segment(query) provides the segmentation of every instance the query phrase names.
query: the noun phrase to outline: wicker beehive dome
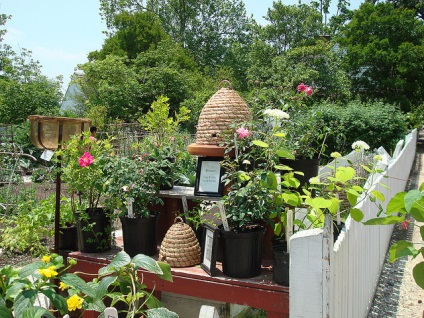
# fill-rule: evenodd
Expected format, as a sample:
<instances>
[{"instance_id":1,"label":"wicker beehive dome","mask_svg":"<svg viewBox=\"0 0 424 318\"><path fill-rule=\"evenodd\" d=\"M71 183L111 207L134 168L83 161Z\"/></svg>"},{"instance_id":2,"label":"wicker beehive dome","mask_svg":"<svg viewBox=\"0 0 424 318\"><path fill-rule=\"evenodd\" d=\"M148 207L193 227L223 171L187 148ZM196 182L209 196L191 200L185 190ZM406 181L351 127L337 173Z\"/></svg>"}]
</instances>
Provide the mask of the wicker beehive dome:
<instances>
[{"instance_id":1,"label":"wicker beehive dome","mask_svg":"<svg viewBox=\"0 0 424 318\"><path fill-rule=\"evenodd\" d=\"M174 224L170 227L165 236L160 247L159 256L158 260L166 262L172 267L187 267L196 265L200 263L201 255L201 248L194 232L189 225L185 224L181 218L177 217Z\"/></svg>"},{"instance_id":2,"label":"wicker beehive dome","mask_svg":"<svg viewBox=\"0 0 424 318\"><path fill-rule=\"evenodd\" d=\"M198 122L196 136L196 143L189 146L188 151L194 155L205 155L202 150L203 149L219 147L219 144L224 141L223 134L229 129L231 124L238 121L242 122L250 119L251 113L248 106L236 91L233 90L229 81L225 80L220 83L220 84L216 93L210 98L201 111ZM225 82L230 87L221 87Z\"/></svg>"}]
</instances>

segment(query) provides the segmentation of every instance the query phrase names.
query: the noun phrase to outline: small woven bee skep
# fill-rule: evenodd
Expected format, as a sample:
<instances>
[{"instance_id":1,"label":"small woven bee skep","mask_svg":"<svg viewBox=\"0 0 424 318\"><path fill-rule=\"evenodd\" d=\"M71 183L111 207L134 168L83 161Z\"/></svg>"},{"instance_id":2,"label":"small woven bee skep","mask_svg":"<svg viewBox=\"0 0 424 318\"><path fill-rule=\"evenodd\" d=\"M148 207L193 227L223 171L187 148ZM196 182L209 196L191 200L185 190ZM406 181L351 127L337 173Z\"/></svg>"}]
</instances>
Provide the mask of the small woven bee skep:
<instances>
[{"instance_id":1,"label":"small woven bee skep","mask_svg":"<svg viewBox=\"0 0 424 318\"><path fill-rule=\"evenodd\" d=\"M223 148L219 146L224 142L224 133L229 129L231 124L235 122L245 122L251 120L251 113L249 107L236 91L232 89L230 81L222 80L217 91L208 101L202 109L200 114L196 131L196 142L188 146L188 152L193 155L209 155L208 149L212 149L212 155L214 155L213 151L216 150L223 153ZM226 83L229 87L220 87Z\"/></svg>"},{"instance_id":2,"label":"small woven bee skep","mask_svg":"<svg viewBox=\"0 0 424 318\"><path fill-rule=\"evenodd\" d=\"M181 217L177 217L174 222L174 223L168 230L164 238L160 247L158 260L168 263L172 267L190 267L199 264L201 259L201 248L194 232L190 226L184 223Z\"/></svg>"}]
</instances>

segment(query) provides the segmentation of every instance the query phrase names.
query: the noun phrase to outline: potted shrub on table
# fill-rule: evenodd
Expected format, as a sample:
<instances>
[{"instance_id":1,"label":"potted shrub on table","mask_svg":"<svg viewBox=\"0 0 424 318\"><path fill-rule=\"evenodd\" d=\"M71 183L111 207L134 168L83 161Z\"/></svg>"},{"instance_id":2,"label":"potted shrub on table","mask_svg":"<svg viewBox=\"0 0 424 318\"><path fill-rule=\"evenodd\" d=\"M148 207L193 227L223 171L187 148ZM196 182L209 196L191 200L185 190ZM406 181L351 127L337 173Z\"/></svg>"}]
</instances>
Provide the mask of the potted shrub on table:
<instances>
[{"instance_id":1,"label":"potted shrub on table","mask_svg":"<svg viewBox=\"0 0 424 318\"><path fill-rule=\"evenodd\" d=\"M122 226L124 249L130 256L134 256L138 254L143 254L151 256L157 254L157 240L156 227L159 213L151 210L152 207L157 204L163 204L162 200L158 197L159 187L159 175L160 166L158 162L149 160L149 155L145 154L134 158L120 157L110 163L110 169L115 172L110 175L108 182L108 195L107 204L114 209L120 211L119 215Z\"/></svg>"},{"instance_id":2,"label":"potted shrub on table","mask_svg":"<svg viewBox=\"0 0 424 318\"><path fill-rule=\"evenodd\" d=\"M73 136L56 154L57 158L60 158L62 166L61 171L63 180L67 186L71 197L71 206L75 216L77 228L78 240L78 249L83 252L100 252L105 251L111 248L111 234L112 230L111 221L113 214L110 210L104 208L103 203L106 191L106 182L109 176L110 172L107 168L110 161L113 160L113 150L109 140L94 140L89 138L89 132Z\"/></svg>"},{"instance_id":3,"label":"potted shrub on table","mask_svg":"<svg viewBox=\"0 0 424 318\"><path fill-rule=\"evenodd\" d=\"M246 125L237 129L234 138L227 141L227 154L234 150L235 158L226 155L223 165L225 172L223 177L225 184L230 187L228 193L222 200L228 227L221 230L223 253L222 265L224 274L233 277L247 278L259 275L261 271L262 243L265 225L271 222L271 216L281 213L285 206L297 206L301 202L299 193L295 190L299 185L299 181L294 177L294 173L289 167L279 164L279 158L290 158L291 154L287 150L283 143L285 135L278 125L269 125L265 118L261 117L258 121Z\"/></svg>"},{"instance_id":4,"label":"potted shrub on table","mask_svg":"<svg viewBox=\"0 0 424 318\"><path fill-rule=\"evenodd\" d=\"M170 109L169 98L160 95L157 100L153 102L148 112L138 119L145 130L149 132L149 136L142 141L140 145L140 149L150 154L150 160L158 162L160 178L160 190L169 190L173 188L176 175L175 166L176 158L181 150L178 146L176 136L179 134L180 124L189 119L190 110L183 106L173 116L170 116Z\"/></svg>"}]
</instances>

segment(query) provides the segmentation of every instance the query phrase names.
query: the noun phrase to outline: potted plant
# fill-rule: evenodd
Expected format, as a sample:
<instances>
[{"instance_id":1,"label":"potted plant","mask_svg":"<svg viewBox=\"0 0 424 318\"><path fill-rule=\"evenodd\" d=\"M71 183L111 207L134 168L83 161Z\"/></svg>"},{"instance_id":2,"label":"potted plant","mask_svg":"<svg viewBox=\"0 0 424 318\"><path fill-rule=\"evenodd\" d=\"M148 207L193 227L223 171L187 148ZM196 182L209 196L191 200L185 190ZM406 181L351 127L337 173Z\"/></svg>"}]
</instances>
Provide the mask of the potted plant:
<instances>
[{"instance_id":1,"label":"potted plant","mask_svg":"<svg viewBox=\"0 0 424 318\"><path fill-rule=\"evenodd\" d=\"M169 98L160 95L157 100L153 102L148 112L138 119L138 120L149 134L148 138L145 138L140 145L142 149L150 154L150 161L159 161L158 165L161 169L159 170L160 176L160 190L168 190L173 188L176 176L175 165L177 155L180 150L176 142L176 137L179 132L180 124L189 119L188 115L190 110L183 106L172 117L170 113L170 106L168 102Z\"/></svg>"},{"instance_id":2,"label":"potted plant","mask_svg":"<svg viewBox=\"0 0 424 318\"><path fill-rule=\"evenodd\" d=\"M89 133L87 132L80 135L75 135L56 152L56 158L60 161L62 178L67 187L71 197L71 207L76 219L78 238L78 249L83 252L98 252L110 249L111 245L111 234L112 230L111 223L112 214L109 210L104 208L103 203L106 191L106 182L111 172L107 170L109 162L113 160L113 150L109 139L101 140L93 140L89 138Z\"/></svg>"},{"instance_id":3,"label":"potted plant","mask_svg":"<svg viewBox=\"0 0 424 318\"><path fill-rule=\"evenodd\" d=\"M141 253L149 256L156 254L157 250L156 226L159 214L158 212L151 211L152 207L158 204L163 204L162 200L158 197L160 172L161 167L158 161L150 161L148 153L130 158L125 157L117 158L111 162L109 167L111 171L115 171L110 176L107 182L108 193L107 204L112 208L119 211L119 215L122 226L124 249L131 257Z\"/></svg>"},{"instance_id":4,"label":"potted plant","mask_svg":"<svg viewBox=\"0 0 424 318\"><path fill-rule=\"evenodd\" d=\"M347 165L338 165L338 161L341 157L340 153L334 152L330 155L334 159L333 163L327 164L323 173L318 176L311 179L309 187L303 187L303 195L304 205L307 210L306 218L307 222L303 223L305 227L323 227L326 215L331 215L333 221L335 234L334 239L336 239L342 227L342 221L349 215L355 220L362 218L363 212L356 207L359 202L371 195L373 201L376 205L385 200L384 196L379 191L367 187L374 182L367 182L366 177L358 176L356 164L349 161ZM361 164L360 168L368 172L369 177L373 177L383 171L379 168L379 163L382 159L380 155L375 155L372 162L366 164ZM356 142L351 146L359 153L364 149L369 148L365 142Z\"/></svg>"},{"instance_id":5,"label":"potted plant","mask_svg":"<svg viewBox=\"0 0 424 318\"><path fill-rule=\"evenodd\" d=\"M72 317L81 317L85 310L95 311L100 314L106 309L105 303L114 306L119 302L126 304L122 312L127 318L152 317L171 317L178 318L178 315L168 310L154 297L152 292L148 292L142 278L138 271L142 269L154 274L165 280L172 282L170 266L166 263L158 262L146 255L138 255L131 259L125 252L119 252L110 263L99 270L99 275L89 282L85 281L77 275L82 273L72 273L72 268L76 263L75 259L69 259L67 266L62 256L55 254L44 256L39 260L18 269L8 265L0 269L0 277L2 278L0 286L0 318L21 318L25 317L38 318L52 318L68 314ZM40 301L43 297L51 302L52 306L48 307Z\"/></svg>"},{"instance_id":6,"label":"potted plant","mask_svg":"<svg viewBox=\"0 0 424 318\"><path fill-rule=\"evenodd\" d=\"M312 87L302 83L295 87L290 83L289 85L281 86L277 89L261 88L257 90L257 97L252 102L256 113L260 113L265 112L271 115L276 115L284 113L285 117L278 121L274 120L271 122L278 123L282 131L286 134L284 141L286 147L292 154L292 158L281 158L280 162L285 165L290 166L294 171L301 172L297 177L302 185L306 184L311 177L317 176L322 154L325 149L325 142L329 131L320 119L320 113L312 111L306 106L314 92Z\"/></svg>"},{"instance_id":7,"label":"potted plant","mask_svg":"<svg viewBox=\"0 0 424 318\"><path fill-rule=\"evenodd\" d=\"M64 250L73 251L78 250L77 230L75 216L72 210L71 204L71 200L69 198L62 196L60 199L60 224L59 231L60 229L59 236L59 250Z\"/></svg>"},{"instance_id":8,"label":"potted plant","mask_svg":"<svg viewBox=\"0 0 424 318\"><path fill-rule=\"evenodd\" d=\"M271 216L280 213L286 205L297 206L301 202L299 193L295 190L299 185L299 181L294 177L294 173L291 168L279 164L279 158L292 157L284 144L285 134L280 130L280 126L275 124L271 121L277 118L265 113L257 120L235 130L236 134L229 133L226 144L226 153L234 152L236 157L226 156L223 162L225 173L222 179L229 189L228 193L222 200L228 227L221 230L221 235L223 247L223 274L234 277L251 277L259 275L261 270L262 249L262 241L265 225L271 223Z\"/></svg>"}]
</instances>

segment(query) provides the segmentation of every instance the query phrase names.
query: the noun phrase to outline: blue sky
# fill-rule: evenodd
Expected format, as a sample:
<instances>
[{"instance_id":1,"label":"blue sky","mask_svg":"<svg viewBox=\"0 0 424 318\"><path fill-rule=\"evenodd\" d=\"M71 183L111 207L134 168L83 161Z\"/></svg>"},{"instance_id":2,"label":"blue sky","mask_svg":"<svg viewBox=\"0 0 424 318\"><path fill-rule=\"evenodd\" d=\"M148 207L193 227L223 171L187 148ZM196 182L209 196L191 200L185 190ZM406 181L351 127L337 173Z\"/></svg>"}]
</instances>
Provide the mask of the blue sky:
<instances>
[{"instance_id":1,"label":"blue sky","mask_svg":"<svg viewBox=\"0 0 424 318\"><path fill-rule=\"evenodd\" d=\"M32 51L33 58L42 64L42 73L48 77L53 78L59 75L63 75L65 91L75 67L79 64L87 62L87 54L92 51L100 49L105 37L102 31L107 30L99 14L99 0L74 0L70 1L58 0L0 0L0 12L13 16L5 25L7 32L3 42L12 46L15 51L19 51L19 47ZM273 0L244 0L248 15L252 14L259 23L264 23L263 17L272 5ZM360 5L361 0L351 0L351 8L355 9ZM286 0L284 4L296 4L298 0Z\"/></svg>"}]
</instances>

